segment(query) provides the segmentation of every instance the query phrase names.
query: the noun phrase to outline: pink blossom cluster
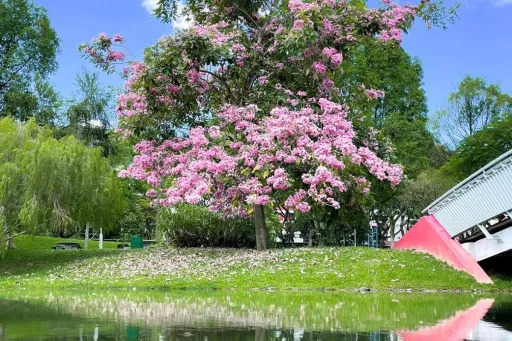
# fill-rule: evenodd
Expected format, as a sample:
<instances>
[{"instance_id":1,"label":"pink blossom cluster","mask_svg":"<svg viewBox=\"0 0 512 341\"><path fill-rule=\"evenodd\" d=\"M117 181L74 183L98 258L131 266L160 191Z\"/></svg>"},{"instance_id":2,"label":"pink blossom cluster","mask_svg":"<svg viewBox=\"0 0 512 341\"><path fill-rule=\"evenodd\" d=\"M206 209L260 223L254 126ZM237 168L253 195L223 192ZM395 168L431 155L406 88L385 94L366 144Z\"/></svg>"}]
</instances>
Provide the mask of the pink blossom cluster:
<instances>
[{"instance_id":1,"label":"pink blossom cluster","mask_svg":"<svg viewBox=\"0 0 512 341\"><path fill-rule=\"evenodd\" d=\"M167 206L180 202L197 203L201 201L212 203L211 208L225 211L231 202L230 212L242 212L246 204L258 204L265 205L271 202L275 193L285 193L285 206L305 213L314 204L329 205L339 209L340 203L335 200L335 193L345 192L353 183L352 176L345 171L347 164L362 164L378 178L396 184L401 181L402 171L400 166L390 164L365 147L357 147L354 143L355 134L352 124L347 118L348 108L325 99L319 99L313 107L307 104L295 111L285 107L276 107L260 120L255 117L259 109L253 105L247 107L225 106L216 115L220 121L220 126L213 126L208 129L200 128L191 129L188 138L178 138L167 140L157 147L153 142L143 141L135 147L137 154L130 166L119 175L144 180L157 189L167 177L173 180L170 188L160 188L159 203ZM288 171L300 163L313 171L302 174L302 184L290 184ZM215 143L218 138L222 139L221 130L238 132L239 139L230 143Z\"/></svg>"},{"instance_id":2,"label":"pink blossom cluster","mask_svg":"<svg viewBox=\"0 0 512 341\"><path fill-rule=\"evenodd\" d=\"M239 66L244 66L245 62L244 61L248 56L246 47L243 45L239 43L236 43L232 45L232 50L234 53L236 57L238 67Z\"/></svg>"},{"instance_id":3,"label":"pink blossom cluster","mask_svg":"<svg viewBox=\"0 0 512 341\"><path fill-rule=\"evenodd\" d=\"M290 0L288 4L288 6L291 12L295 13L304 12L309 12L316 11L320 9L320 6L316 3L309 3L299 0Z\"/></svg>"},{"instance_id":4,"label":"pink blossom cluster","mask_svg":"<svg viewBox=\"0 0 512 341\"><path fill-rule=\"evenodd\" d=\"M373 23L377 23L383 27L378 37L383 41L401 41L403 25L412 20L416 14L416 7L409 5L401 6L397 4L392 4L390 0L384 0L383 2L388 8L382 12L377 10L371 9L359 12L361 21L367 20L368 24ZM302 30L305 26L304 16L310 16L314 13L329 9L333 10L339 7L349 8L348 1L324 0L303 1L301 0L290 0L288 6L290 10L295 16L293 30ZM324 34L328 36L335 36L339 40L352 41L356 38L351 34L354 28L346 25L342 21L344 17L344 12L342 15L325 15L325 18L321 22ZM357 11L352 13L357 15Z\"/></svg>"},{"instance_id":5,"label":"pink blossom cluster","mask_svg":"<svg viewBox=\"0 0 512 341\"><path fill-rule=\"evenodd\" d=\"M124 38L120 35L119 34L115 34L113 38L114 42L118 43L122 43L124 42Z\"/></svg>"},{"instance_id":6,"label":"pink blossom cluster","mask_svg":"<svg viewBox=\"0 0 512 341\"><path fill-rule=\"evenodd\" d=\"M410 5L401 6L394 4L390 4L388 0L383 2L390 7L381 15L381 22L387 29L382 30L380 34L380 39L383 41L388 41L392 40L400 42L402 41L402 32L401 25L405 24L408 21L412 20L416 14L416 8Z\"/></svg>"},{"instance_id":7,"label":"pink blossom cluster","mask_svg":"<svg viewBox=\"0 0 512 341\"><path fill-rule=\"evenodd\" d=\"M124 39L121 35L117 34L111 38L105 33L100 33L98 36L92 39L92 45L86 44L81 44L78 49L83 52L87 58L89 58L96 64L100 65L107 70L112 71L112 63L121 62L125 60L125 55L123 52L115 50L113 47L116 43L123 43Z\"/></svg>"},{"instance_id":8,"label":"pink blossom cluster","mask_svg":"<svg viewBox=\"0 0 512 341\"><path fill-rule=\"evenodd\" d=\"M302 31L306 25L306 22L304 20L300 19L296 19L294 22L293 27L293 29L298 31Z\"/></svg>"},{"instance_id":9,"label":"pink blossom cluster","mask_svg":"<svg viewBox=\"0 0 512 341\"><path fill-rule=\"evenodd\" d=\"M111 39L107 34L103 32L103 33L98 34L98 36L93 38L92 41L94 43L98 43L110 45L112 43Z\"/></svg>"},{"instance_id":10,"label":"pink blossom cluster","mask_svg":"<svg viewBox=\"0 0 512 341\"><path fill-rule=\"evenodd\" d=\"M143 94L139 94L135 92L127 92L119 95L117 99L118 101L116 108L119 118L128 117L139 115L143 115L147 114L147 103L146 98Z\"/></svg>"},{"instance_id":11,"label":"pink blossom cluster","mask_svg":"<svg viewBox=\"0 0 512 341\"><path fill-rule=\"evenodd\" d=\"M368 89L364 90L364 92L367 96L373 99L385 97L385 93L384 92L380 90L371 89Z\"/></svg>"},{"instance_id":12,"label":"pink blossom cluster","mask_svg":"<svg viewBox=\"0 0 512 341\"><path fill-rule=\"evenodd\" d=\"M147 100L145 92L135 89L134 87L147 68L142 62L134 62L126 69L126 73L129 73L129 78L124 84L127 91L121 94L117 98L117 103L116 110L119 118L136 116L137 115L147 115Z\"/></svg>"},{"instance_id":13,"label":"pink blossom cluster","mask_svg":"<svg viewBox=\"0 0 512 341\"><path fill-rule=\"evenodd\" d=\"M325 74L327 69L325 65L321 62L314 62L312 66L313 71L317 73L324 74Z\"/></svg>"},{"instance_id":14,"label":"pink blossom cluster","mask_svg":"<svg viewBox=\"0 0 512 341\"><path fill-rule=\"evenodd\" d=\"M125 55L123 52L119 51L109 51L106 57L106 61L116 62L117 61L123 61L125 57Z\"/></svg>"},{"instance_id":15,"label":"pink blossom cluster","mask_svg":"<svg viewBox=\"0 0 512 341\"><path fill-rule=\"evenodd\" d=\"M230 27L228 25L224 20L220 22L215 24L209 25L197 25L192 27L191 30L195 35L211 38L210 39L213 45L218 46L222 46L227 44L231 40L238 35L237 30Z\"/></svg>"}]
</instances>

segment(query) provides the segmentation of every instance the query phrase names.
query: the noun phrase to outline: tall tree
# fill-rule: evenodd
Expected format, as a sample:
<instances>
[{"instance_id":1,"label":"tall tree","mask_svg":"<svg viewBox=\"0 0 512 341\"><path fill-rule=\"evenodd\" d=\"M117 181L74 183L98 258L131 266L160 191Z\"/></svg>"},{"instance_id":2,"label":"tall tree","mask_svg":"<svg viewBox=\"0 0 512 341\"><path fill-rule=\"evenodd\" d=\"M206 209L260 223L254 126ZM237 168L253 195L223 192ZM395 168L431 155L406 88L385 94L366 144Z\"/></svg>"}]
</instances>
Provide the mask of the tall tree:
<instances>
[{"instance_id":1,"label":"tall tree","mask_svg":"<svg viewBox=\"0 0 512 341\"><path fill-rule=\"evenodd\" d=\"M408 55L401 46L393 44L384 44L371 37L365 39L352 52L349 59L345 61L344 79L354 87L363 84L368 87L384 91L386 95L379 99L368 108L376 127L381 128L386 120L391 115L399 116L405 120L413 121L425 119L427 111L426 96L423 87L423 70L419 60Z\"/></svg>"},{"instance_id":2,"label":"tall tree","mask_svg":"<svg viewBox=\"0 0 512 341\"><path fill-rule=\"evenodd\" d=\"M479 77L474 78L467 75L459 85L456 91L450 94L446 108L438 112L434 122L434 126L441 140L445 141L446 145L451 149L455 149L459 142L463 139L473 134L488 124L503 117L504 113L510 113L512 106L512 96L502 92L498 84L487 84L485 80Z\"/></svg>"},{"instance_id":3,"label":"tall tree","mask_svg":"<svg viewBox=\"0 0 512 341\"><path fill-rule=\"evenodd\" d=\"M462 180L504 153L512 149L512 113L508 113L504 118L491 123L485 126L480 130L462 140L455 151L455 153L449 160L447 164L442 167L443 172L457 181L462 181Z\"/></svg>"},{"instance_id":4,"label":"tall tree","mask_svg":"<svg viewBox=\"0 0 512 341\"><path fill-rule=\"evenodd\" d=\"M368 181L362 177L366 170L380 180L388 180L396 185L401 179L401 168L388 160L389 148L379 149L380 144L370 127L358 123L362 113L348 108L354 101L373 100L384 95L382 91L369 88L347 89L339 80L344 61L364 38L378 36L383 43L396 45L401 39L402 31L410 26L416 14L428 19L432 8L429 2L423 2L417 7L386 3L383 9L371 10L361 3L330 1L204 1L187 1L187 10L191 12L198 24L188 30L160 40L158 44L146 51L145 63L133 63L127 91L119 100L120 127L143 139L135 148L138 154L129 168L122 175L146 181L155 188L149 195L158 197L157 202L168 206L183 201L194 204L204 201L214 210L243 215L254 211L257 248L267 248L264 206L282 207L308 213L313 206L341 208L335 194L355 190L364 195L368 193ZM115 47L122 37L100 34L92 44L81 47L85 54L104 69L111 70L112 63L123 59L124 55ZM194 124L185 138L169 138L173 128L183 127L183 123ZM172 17L173 1L161 1L162 6L169 5ZM266 16L257 15L260 10L265 10Z\"/></svg>"},{"instance_id":5,"label":"tall tree","mask_svg":"<svg viewBox=\"0 0 512 341\"><path fill-rule=\"evenodd\" d=\"M444 153L428 128L426 95L423 86L423 72L421 64L418 60L409 56L400 46L380 43L375 39L369 38L355 50L352 58L347 60L344 75L354 88L364 84L368 87L385 90L385 96L380 98L375 102L363 101L352 106L365 112L374 126L380 128L380 134L391 141L394 151L395 162L402 164L408 180L405 184L395 187L376 181L372 181L372 200L367 200L368 213L359 215L367 217L365 222L361 221L362 229L359 233L362 237L368 229L369 217L378 222L379 230L382 236L389 237L395 226L401 222L412 222L417 216L413 202L407 202L400 199L409 188L407 184L413 181L423 172L440 166L444 161L439 159ZM337 216L335 222L350 222L349 215ZM352 228L345 229L347 234L358 225L354 223ZM410 224L405 224L402 228L407 229Z\"/></svg>"},{"instance_id":6,"label":"tall tree","mask_svg":"<svg viewBox=\"0 0 512 341\"><path fill-rule=\"evenodd\" d=\"M44 79L49 74L55 71L57 67L56 56L59 46L59 40L54 29L52 28L45 9L36 5L28 0L0 0L0 116L11 115L24 120L35 111L36 107L35 103L37 96L33 95L35 91L36 75Z\"/></svg>"},{"instance_id":7,"label":"tall tree","mask_svg":"<svg viewBox=\"0 0 512 341\"><path fill-rule=\"evenodd\" d=\"M97 73L91 73L86 70L76 75L76 85L78 89L65 113L67 122L66 132L77 137L80 140L90 146L102 147L106 157L113 152L114 145L109 137L109 131L112 126L112 122L115 118L113 103L115 92L111 89L107 89L100 84Z\"/></svg>"},{"instance_id":8,"label":"tall tree","mask_svg":"<svg viewBox=\"0 0 512 341\"><path fill-rule=\"evenodd\" d=\"M27 87L23 84L13 84L11 88L5 96L3 100L4 106L3 116L11 116L16 118L21 121L26 121L33 116L39 124L56 126L59 122L63 102L60 96L55 90L50 82L44 80L37 74L31 87Z\"/></svg>"},{"instance_id":9,"label":"tall tree","mask_svg":"<svg viewBox=\"0 0 512 341\"><path fill-rule=\"evenodd\" d=\"M125 207L119 179L114 177L109 161L103 157L100 148L88 148L71 136L57 141L52 137L50 129L38 126L33 119L24 124L15 122L12 118L0 119L0 213L5 236L10 236L16 231L61 233L78 231L87 224L97 228L113 228L116 219Z\"/></svg>"}]
</instances>

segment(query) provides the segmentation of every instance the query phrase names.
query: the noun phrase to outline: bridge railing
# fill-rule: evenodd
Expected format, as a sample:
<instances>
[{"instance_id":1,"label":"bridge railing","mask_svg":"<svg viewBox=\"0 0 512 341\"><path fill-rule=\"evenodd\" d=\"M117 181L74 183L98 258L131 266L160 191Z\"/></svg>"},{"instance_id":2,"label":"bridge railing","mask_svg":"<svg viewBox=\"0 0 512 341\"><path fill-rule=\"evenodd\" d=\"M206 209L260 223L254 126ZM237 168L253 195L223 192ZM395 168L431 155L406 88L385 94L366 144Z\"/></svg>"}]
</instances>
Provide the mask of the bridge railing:
<instances>
[{"instance_id":1,"label":"bridge railing","mask_svg":"<svg viewBox=\"0 0 512 341\"><path fill-rule=\"evenodd\" d=\"M423 213L427 212L437 218L441 224L445 227L452 237L456 236L472 228L489 220L512 210L512 149L485 166L454 187L426 208Z\"/></svg>"}]
</instances>

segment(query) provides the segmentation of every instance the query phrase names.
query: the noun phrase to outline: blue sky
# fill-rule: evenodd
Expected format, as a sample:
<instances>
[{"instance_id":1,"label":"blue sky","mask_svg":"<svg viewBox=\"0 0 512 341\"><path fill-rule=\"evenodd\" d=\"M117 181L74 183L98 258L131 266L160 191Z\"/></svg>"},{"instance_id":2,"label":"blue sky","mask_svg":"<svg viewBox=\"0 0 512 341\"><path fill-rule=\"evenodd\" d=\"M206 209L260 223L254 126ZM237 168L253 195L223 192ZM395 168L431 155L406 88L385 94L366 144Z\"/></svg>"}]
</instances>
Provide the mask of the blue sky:
<instances>
[{"instance_id":1,"label":"blue sky","mask_svg":"<svg viewBox=\"0 0 512 341\"><path fill-rule=\"evenodd\" d=\"M405 39L403 45L407 52L421 60L424 70L424 81L427 94L430 114L442 107L448 95L465 75L480 76L491 82L498 82L506 92L512 92L512 41L510 30L512 19L512 0L471 0L462 4L456 24L445 31L441 29L427 30L423 23L418 22ZM59 71L50 79L63 96L68 97L72 94L75 74L84 67L92 70L89 63L83 60L77 51L77 46L101 32L111 34L120 33L126 38L128 50L139 59L145 46L151 45L160 37L171 32L171 26L160 23L150 15L148 10L156 0L99 0L77 1L51 0L34 0L38 4L47 9L53 26L61 39L61 53L58 58ZM106 85L122 86L122 82L117 75L102 75L102 82Z\"/></svg>"}]
</instances>

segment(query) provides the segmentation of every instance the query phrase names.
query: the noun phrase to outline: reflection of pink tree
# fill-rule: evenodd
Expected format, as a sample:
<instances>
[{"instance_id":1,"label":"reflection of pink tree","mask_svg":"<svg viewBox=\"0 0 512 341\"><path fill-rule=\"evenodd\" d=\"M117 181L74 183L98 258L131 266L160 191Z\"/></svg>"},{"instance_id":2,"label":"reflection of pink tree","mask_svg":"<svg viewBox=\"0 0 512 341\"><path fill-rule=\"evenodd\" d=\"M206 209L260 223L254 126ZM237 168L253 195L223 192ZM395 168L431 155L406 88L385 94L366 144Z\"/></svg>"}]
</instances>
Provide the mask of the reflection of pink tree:
<instances>
[{"instance_id":1,"label":"reflection of pink tree","mask_svg":"<svg viewBox=\"0 0 512 341\"><path fill-rule=\"evenodd\" d=\"M442 321L435 326L426 328L411 332L396 332L404 341L435 341L439 340L448 341L454 341L466 339L471 330L475 328L478 323L485 315L492 305L494 301L493 299L481 299L474 306L465 311L460 311L450 318Z\"/></svg>"}]
</instances>

